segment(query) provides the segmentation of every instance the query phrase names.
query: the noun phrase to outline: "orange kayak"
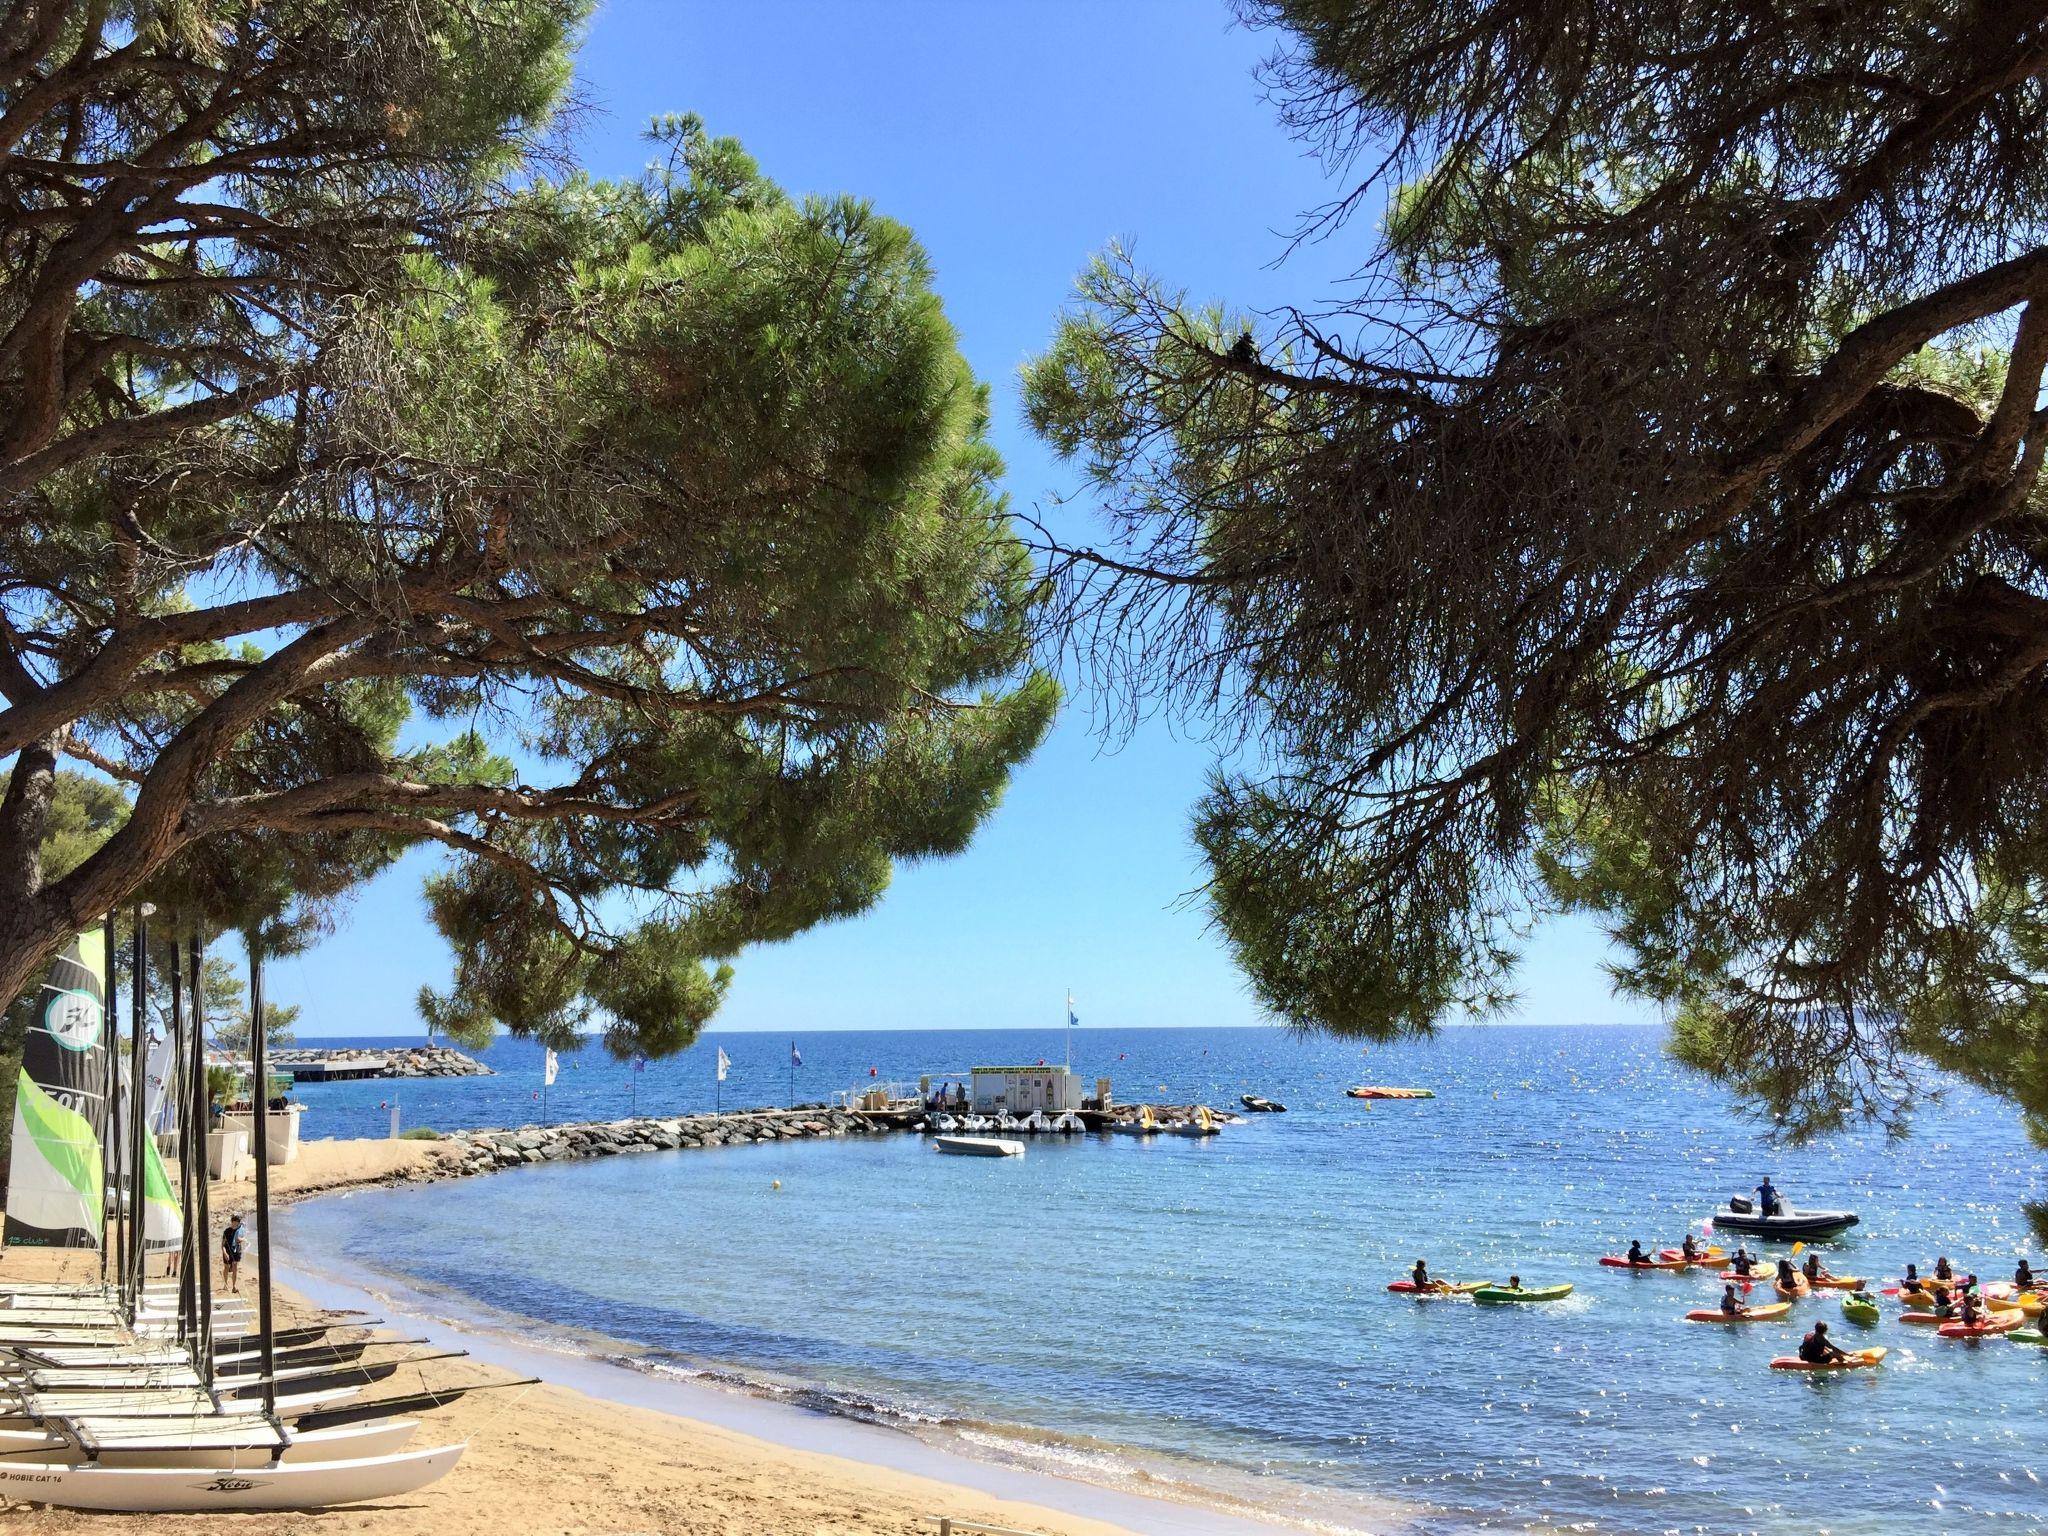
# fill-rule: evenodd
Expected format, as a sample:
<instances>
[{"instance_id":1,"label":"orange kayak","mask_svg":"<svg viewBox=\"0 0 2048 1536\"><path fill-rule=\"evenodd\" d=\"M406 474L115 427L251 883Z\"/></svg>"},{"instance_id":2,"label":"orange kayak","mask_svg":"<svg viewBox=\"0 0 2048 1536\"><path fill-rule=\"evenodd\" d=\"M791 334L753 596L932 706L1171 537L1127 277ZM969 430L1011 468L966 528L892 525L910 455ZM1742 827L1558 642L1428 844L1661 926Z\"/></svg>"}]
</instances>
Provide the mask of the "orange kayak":
<instances>
[{"instance_id":1,"label":"orange kayak","mask_svg":"<svg viewBox=\"0 0 2048 1536\"><path fill-rule=\"evenodd\" d=\"M1945 1323L1936 1330L1939 1337L1951 1339L1968 1339L2000 1335L2017 1329L2024 1321L2024 1314L2014 1311L1990 1315L1971 1325L1957 1320Z\"/></svg>"},{"instance_id":2,"label":"orange kayak","mask_svg":"<svg viewBox=\"0 0 2048 1536\"><path fill-rule=\"evenodd\" d=\"M1781 1302L1751 1308L1745 1312L1737 1314L1726 1314L1717 1309L1701 1309L1690 1311L1685 1315L1688 1321L1730 1324L1765 1322L1782 1319L1791 1309L1791 1302Z\"/></svg>"},{"instance_id":3,"label":"orange kayak","mask_svg":"<svg viewBox=\"0 0 2048 1536\"><path fill-rule=\"evenodd\" d=\"M1791 1371L1832 1371L1875 1366L1881 1362L1889 1352L1887 1348L1880 1346L1849 1353L1843 1361L1822 1363L1808 1362L1796 1356L1775 1357L1769 1363L1771 1369Z\"/></svg>"},{"instance_id":4,"label":"orange kayak","mask_svg":"<svg viewBox=\"0 0 2048 1536\"><path fill-rule=\"evenodd\" d=\"M1424 1089L1380 1086L1355 1086L1347 1090L1347 1096L1358 1099L1401 1100L1433 1099L1435 1095L1432 1090Z\"/></svg>"}]
</instances>

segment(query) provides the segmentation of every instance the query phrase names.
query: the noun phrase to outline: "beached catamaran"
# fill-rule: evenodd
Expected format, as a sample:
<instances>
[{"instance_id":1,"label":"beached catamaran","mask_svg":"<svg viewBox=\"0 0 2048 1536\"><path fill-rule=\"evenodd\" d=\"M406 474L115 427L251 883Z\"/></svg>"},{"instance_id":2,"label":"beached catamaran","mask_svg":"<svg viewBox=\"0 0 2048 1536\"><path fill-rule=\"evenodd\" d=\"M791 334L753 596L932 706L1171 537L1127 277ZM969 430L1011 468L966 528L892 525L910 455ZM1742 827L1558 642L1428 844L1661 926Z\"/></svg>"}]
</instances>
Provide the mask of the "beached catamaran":
<instances>
[{"instance_id":1,"label":"beached catamaran","mask_svg":"<svg viewBox=\"0 0 2048 1536\"><path fill-rule=\"evenodd\" d=\"M378 1340L329 1338L327 1325L278 1331L272 1318L266 1101L253 1114L258 1241L256 1309L211 1295L205 1151L208 1122L198 940L172 949L170 1033L152 1062L144 1059L148 914L135 913L129 1060L123 1073L112 1033L113 923L81 933L52 966L27 1037L17 1093L4 1234L11 1245L99 1250L99 1283L0 1286L0 1498L106 1511L288 1510L354 1503L413 1491L445 1475L462 1455L462 1443L411 1451L416 1420L386 1416L448 1401L460 1390L356 1403L363 1386L390 1377L403 1361L363 1361ZM260 1102L268 1086L260 956L251 955L252 1076ZM177 1187L157 1150L154 1128L182 1129ZM146 1255L174 1249L181 1258L175 1283L147 1279Z\"/></svg>"}]
</instances>

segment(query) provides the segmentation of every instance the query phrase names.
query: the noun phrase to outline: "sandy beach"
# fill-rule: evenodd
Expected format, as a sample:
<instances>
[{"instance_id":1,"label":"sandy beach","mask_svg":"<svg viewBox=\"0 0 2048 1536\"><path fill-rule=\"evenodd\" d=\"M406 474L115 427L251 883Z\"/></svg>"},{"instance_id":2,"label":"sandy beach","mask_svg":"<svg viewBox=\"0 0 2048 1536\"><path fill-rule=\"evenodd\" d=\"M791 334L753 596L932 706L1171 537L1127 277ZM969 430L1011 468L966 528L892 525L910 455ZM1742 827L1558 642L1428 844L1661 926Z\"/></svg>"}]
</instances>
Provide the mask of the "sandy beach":
<instances>
[{"instance_id":1,"label":"sandy beach","mask_svg":"<svg viewBox=\"0 0 2048 1536\"><path fill-rule=\"evenodd\" d=\"M1109 1536L1146 1527L1111 1523L837 1455L795 1448L676 1414L609 1401L551 1382L475 1393L424 1417L416 1446L468 1439L469 1448L455 1473L420 1493L391 1503L314 1514L154 1516L150 1530L250 1528L360 1532L378 1536L491 1536L514 1530L617 1536L638 1533L816 1532L847 1536L904 1536L936 1528L927 1517L938 1515L1059 1536ZM303 1144L297 1162L274 1171L273 1196L282 1200L431 1174L442 1153L432 1142L314 1141ZM138 1529L136 1517L85 1514L33 1507L8 1507L5 1527L24 1536L77 1536ZM15 1249L0 1257L0 1283L96 1276L96 1255ZM510 1370L463 1359L407 1370L377 1391L415 1390L424 1371L434 1385L517 1380ZM249 1185L214 1185L213 1210L219 1217L252 1201ZM279 1326L312 1311L302 1296L280 1287ZM254 1261L245 1264L244 1291L254 1289ZM1091 1490L1072 1484L1077 1500L1084 1504Z\"/></svg>"}]
</instances>

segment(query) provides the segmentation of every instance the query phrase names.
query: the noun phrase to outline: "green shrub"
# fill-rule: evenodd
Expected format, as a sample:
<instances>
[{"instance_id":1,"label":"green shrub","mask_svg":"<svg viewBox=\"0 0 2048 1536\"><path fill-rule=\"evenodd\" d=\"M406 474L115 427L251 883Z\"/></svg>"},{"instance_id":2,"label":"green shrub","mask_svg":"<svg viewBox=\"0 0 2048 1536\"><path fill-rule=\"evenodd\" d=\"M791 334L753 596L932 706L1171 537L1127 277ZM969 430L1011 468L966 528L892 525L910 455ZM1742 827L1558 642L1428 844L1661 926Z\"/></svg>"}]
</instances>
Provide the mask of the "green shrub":
<instances>
[{"instance_id":1,"label":"green shrub","mask_svg":"<svg viewBox=\"0 0 2048 1536\"><path fill-rule=\"evenodd\" d=\"M400 1139L415 1140L441 1140L441 1133L430 1127L415 1127L401 1132Z\"/></svg>"}]
</instances>

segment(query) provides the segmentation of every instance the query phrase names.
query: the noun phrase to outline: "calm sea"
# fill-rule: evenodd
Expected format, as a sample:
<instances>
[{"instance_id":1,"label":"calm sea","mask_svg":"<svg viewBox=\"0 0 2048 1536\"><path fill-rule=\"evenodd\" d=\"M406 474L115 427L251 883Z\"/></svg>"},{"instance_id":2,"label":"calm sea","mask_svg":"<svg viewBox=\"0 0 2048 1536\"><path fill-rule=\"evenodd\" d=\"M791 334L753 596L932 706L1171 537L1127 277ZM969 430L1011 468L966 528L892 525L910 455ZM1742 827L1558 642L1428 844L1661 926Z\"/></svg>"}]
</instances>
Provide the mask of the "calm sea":
<instances>
[{"instance_id":1,"label":"calm sea","mask_svg":"<svg viewBox=\"0 0 2048 1536\"><path fill-rule=\"evenodd\" d=\"M1939 1256L2004 1276L2028 1244L2021 1202L2048 1197L2042 1159L2005 1106L1958 1086L1903 1144L1855 1134L1796 1151L1774 1149L1710 1087L1667 1062L1651 1029L1452 1029L1432 1043L1376 1051L1260 1030L1074 1031L1075 1069L1114 1080L1118 1098L1229 1103L1252 1090L1290 1105L1205 1141L1103 1137L1037 1141L1021 1160L944 1159L915 1137L733 1148L538 1167L454 1184L311 1203L289 1211L279 1234L294 1251L472 1296L504 1312L611 1339L640 1365L772 1383L808 1402L1104 1480L1182 1479L1342 1526L1386 1528L1362 1500L1387 1495L1414 1531L1789 1532L2018 1531L2048 1527L2048 1348L1946 1343L1887 1318L1867 1337L1894 1350L1881 1370L1826 1378L1769 1372L1765 1362L1797 1340L1789 1326L1689 1326L1681 1314L1717 1293L1709 1279L1603 1270L1593 1261L1636 1238L1663 1245L1767 1171L1794 1202L1857 1208L1865 1224L1827 1250L1836 1271L1884 1277ZM593 1051L564 1060L547 1115L566 1120L710 1107L716 1046L732 1057L726 1107L811 1099L876 1079L958 1076L977 1061L1062 1059L1059 1031L802 1034L792 1083L789 1036L721 1035L639 1075ZM511 1041L489 1051L494 1079L306 1087L307 1136L382 1134L395 1093L407 1125L510 1125L539 1119L540 1052ZM1524 1309L1407 1301L1383 1289L1421 1255L1442 1275L1574 1282L1568 1301ZM1430 1086L1436 1100L1368 1106L1342 1094L1356 1081ZM1797 1312L1857 1335L1830 1300Z\"/></svg>"}]
</instances>

